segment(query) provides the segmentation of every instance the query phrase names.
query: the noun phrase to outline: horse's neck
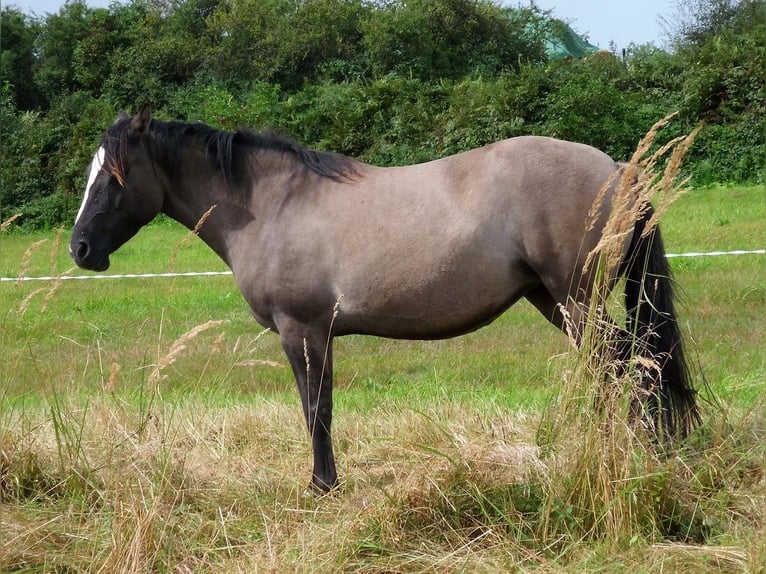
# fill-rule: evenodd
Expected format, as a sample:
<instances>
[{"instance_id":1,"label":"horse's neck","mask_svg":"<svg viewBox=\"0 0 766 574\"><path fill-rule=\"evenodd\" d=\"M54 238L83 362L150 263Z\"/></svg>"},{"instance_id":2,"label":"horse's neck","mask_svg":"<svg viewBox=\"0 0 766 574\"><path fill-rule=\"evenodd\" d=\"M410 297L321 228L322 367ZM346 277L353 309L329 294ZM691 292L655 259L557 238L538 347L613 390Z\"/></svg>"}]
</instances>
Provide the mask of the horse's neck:
<instances>
[{"instance_id":1,"label":"horse's neck","mask_svg":"<svg viewBox=\"0 0 766 574\"><path fill-rule=\"evenodd\" d=\"M200 169L200 165L180 166L177 178L168 179L175 182L166 186L163 212L195 233L228 264L231 265L231 236L239 221L246 213L241 206L234 205L228 193L219 190L224 185L220 175L208 170Z\"/></svg>"},{"instance_id":2,"label":"horse's neck","mask_svg":"<svg viewBox=\"0 0 766 574\"><path fill-rule=\"evenodd\" d=\"M164 213L196 233L231 267L239 244L236 237L243 231L251 235L257 235L257 225L252 226L253 221L263 221L269 218L276 204L273 200L273 193L277 190L282 192L296 182L294 163L282 155L281 154L254 153L250 160L253 164L248 168L259 173L259 178L248 178L248 190L230 190L222 173L212 168L205 155L189 155L182 165L166 166L177 176L168 178L169 184L165 186L165 196Z\"/></svg>"}]
</instances>

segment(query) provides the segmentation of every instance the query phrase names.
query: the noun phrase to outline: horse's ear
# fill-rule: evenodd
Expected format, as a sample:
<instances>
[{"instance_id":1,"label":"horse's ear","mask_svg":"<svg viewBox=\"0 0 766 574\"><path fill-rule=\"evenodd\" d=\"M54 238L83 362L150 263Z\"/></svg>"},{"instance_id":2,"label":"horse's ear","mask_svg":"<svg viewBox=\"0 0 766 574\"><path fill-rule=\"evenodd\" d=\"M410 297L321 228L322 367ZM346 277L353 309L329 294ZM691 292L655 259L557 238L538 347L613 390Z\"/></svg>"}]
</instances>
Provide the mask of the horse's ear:
<instances>
[{"instance_id":1,"label":"horse's ear","mask_svg":"<svg viewBox=\"0 0 766 574\"><path fill-rule=\"evenodd\" d=\"M132 135L139 135L145 132L151 120L151 110L149 106L145 106L140 112L133 117L129 126L129 133Z\"/></svg>"},{"instance_id":2,"label":"horse's ear","mask_svg":"<svg viewBox=\"0 0 766 574\"><path fill-rule=\"evenodd\" d=\"M121 111L118 115L114 122L114 124L120 123L119 122L129 118L128 114L124 111Z\"/></svg>"}]
</instances>

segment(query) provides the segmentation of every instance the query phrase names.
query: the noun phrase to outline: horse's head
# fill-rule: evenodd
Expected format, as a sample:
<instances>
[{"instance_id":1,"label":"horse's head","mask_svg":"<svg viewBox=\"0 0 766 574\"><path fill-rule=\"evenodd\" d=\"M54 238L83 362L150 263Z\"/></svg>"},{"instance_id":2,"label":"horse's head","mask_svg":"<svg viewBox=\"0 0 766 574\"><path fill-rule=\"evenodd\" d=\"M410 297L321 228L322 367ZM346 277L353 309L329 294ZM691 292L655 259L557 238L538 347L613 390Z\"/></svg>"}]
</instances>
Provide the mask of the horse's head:
<instances>
[{"instance_id":1,"label":"horse's head","mask_svg":"<svg viewBox=\"0 0 766 574\"><path fill-rule=\"evenodd\" d=\"M76 218L69 249L72 257L79 267L96 271L105 271L109 266L109 255L127 241L144 225L153 219L162 210L163 194L154 171L150 151L150 137L147 133L151 116L147 109L131 118L122 112L104 134L102 141L90 165L84 197Z\"/></svg>"}]
</instances>

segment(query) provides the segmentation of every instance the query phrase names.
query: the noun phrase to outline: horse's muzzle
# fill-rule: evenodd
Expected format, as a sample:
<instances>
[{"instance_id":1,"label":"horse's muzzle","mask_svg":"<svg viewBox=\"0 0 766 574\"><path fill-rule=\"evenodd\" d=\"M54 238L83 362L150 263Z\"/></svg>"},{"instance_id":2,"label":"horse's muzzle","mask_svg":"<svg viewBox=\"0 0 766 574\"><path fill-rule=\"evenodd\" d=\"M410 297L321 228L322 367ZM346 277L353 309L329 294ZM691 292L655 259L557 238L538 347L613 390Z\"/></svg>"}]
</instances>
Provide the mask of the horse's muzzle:
<instances>
[{"instance_id":1,"label":"horse's muzzle","mask_svg":"<svg viewBox=\"0 0 766 574\"><path fill-rule=\"evenodd\" d=\"M69 248L71 256L77 266L83 269L100 272L108 269L110 264L108 253L99 253L93 249L91 245L87 240L83 239L77 241L72 241Z\"/></svg>"}]
</instances>

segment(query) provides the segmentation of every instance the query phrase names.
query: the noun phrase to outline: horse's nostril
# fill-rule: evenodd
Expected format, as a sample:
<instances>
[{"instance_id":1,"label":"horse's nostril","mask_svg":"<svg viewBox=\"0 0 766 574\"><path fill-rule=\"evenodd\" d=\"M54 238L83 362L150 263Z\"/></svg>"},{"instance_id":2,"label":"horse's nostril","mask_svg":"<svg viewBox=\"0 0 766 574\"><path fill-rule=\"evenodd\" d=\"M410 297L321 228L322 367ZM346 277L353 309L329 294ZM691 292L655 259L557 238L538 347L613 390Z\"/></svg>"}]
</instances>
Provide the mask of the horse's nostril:
<instances>
[{"instance_id":1,"label":"horse's nostril","mask_svg":"<svg viewBox=\"0 0 766 574\"><path fill-rule=\"evenodd\" d=\"M87 243L81 240L78 245L76 252L76 255L79 260L84 260L87 256L89 251L89 247Z\"/></svg>"}]
</instances>

